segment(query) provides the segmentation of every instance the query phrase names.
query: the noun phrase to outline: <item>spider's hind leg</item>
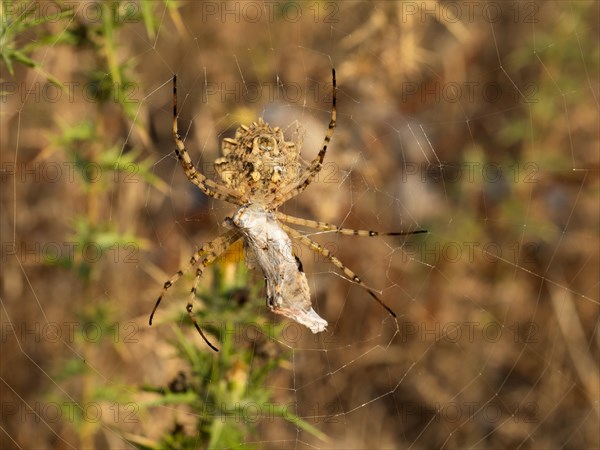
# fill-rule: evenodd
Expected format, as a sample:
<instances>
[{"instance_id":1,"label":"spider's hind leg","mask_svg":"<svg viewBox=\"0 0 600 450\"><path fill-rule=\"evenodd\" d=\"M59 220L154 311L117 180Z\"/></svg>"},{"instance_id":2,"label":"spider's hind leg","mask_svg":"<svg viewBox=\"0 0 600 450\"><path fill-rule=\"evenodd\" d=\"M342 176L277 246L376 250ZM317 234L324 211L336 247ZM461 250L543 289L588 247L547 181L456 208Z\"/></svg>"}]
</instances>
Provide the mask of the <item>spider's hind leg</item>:
<instances>
[{"instance_id":1,"label":"spider's hind leg","mask_svg":"<svg viewBox=\"0 0 600 450\"><path fill-rule=\"evenodd\" d=\"M173 138L176 144L175 153L182 166L187 178L199 188L202 192L208 196L235 204L240 206L241 200L235 191L206 178L194 165L185 147L185 145L178 131L177 89L176 84L177 76L173 75L173 98L172 102L173 108L173 119L172 128Z\"/></svg>"},{"instance_id":2,"label":"spider's hind leg","mask_svg":"<svg viewBox=\"0 0 600 450\"><path fill-rule=\"evenodd\" d=\"M304 191L321 170L328 146L332 138L337 121L337 114L336 97L337 87L335 69L332 67L332 81L333 89L332 96L331 119L321 148L318 154L301 176L298 183L293 184L291 188L281 194L275 197L275 207L279 206Z\"/></svg>"}]
</instances>

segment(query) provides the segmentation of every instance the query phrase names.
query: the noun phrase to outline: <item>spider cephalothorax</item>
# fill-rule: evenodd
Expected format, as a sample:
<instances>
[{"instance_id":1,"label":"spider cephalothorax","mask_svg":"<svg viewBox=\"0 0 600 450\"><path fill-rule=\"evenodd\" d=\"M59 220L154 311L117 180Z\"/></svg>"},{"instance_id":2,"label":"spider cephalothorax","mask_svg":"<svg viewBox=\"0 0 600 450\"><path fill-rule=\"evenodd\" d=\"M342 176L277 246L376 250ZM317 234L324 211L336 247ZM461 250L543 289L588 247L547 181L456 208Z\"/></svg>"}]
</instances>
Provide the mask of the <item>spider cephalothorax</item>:
<instances>
[{"instance_id":1,"label":"spider cephalothorax","mask_svg":"<svg viewBox=\"0 0 600 450\"><path fill-rule=\"evenodd\" d=\"M207 195L237 205L238 209L232 218L225 219L229 229L210 242L204 244L191 258L189 264L166 281L149 318L150 326L155 312L168 289L197 264L194 284L190 291L186 310L197 330L211 348L217 350L204 335L192 311L197 286L204 269L213 262L233 244L243 238L249 266L260 268L266 280L267 306L275 313L286 316L307 327L314 333L324 331L328 323L312 309L308 284L299 259L292 251L291 239L295 239L313 251L324 256L351 281L361 286L394 317L395 315L359 277L324 247L286 224L294 224L319 230L357 236L400 235L420 233L425 231L381 233L374 231L341 228L327 223L290 216L277 211L278 207L306 189L320 170L336 124L336 72L332 70L333 89L331 119L320 151L310 164L304 164L300 157L300 145L292 141L286 141L280 127L272 127L261 118L249 126L240 125L234 138L224 138L222 145L222 156L214 162L221 183L210 180L196 169L178 132L176 78L173 78L173 136L176 146L175 152L188 179Z\"/></svg>"}]
</instances>

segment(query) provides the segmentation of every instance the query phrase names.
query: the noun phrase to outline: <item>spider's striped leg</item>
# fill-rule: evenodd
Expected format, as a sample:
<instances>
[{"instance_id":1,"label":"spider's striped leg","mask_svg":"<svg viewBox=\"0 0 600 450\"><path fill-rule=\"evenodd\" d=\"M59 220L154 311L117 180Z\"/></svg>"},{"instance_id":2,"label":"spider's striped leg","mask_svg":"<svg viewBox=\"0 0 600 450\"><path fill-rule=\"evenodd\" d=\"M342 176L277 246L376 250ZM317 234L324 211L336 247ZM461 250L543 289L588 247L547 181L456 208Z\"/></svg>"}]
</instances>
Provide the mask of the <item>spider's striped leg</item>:
<instances>
[{"instance_id":1,"label":"spider's striped leg","mask_svg":"<svg viewBox=\"0 0 600 450\"><path fill-rule=\"evenodd\" d=\"M361 286L384 308L394 317L397 317L393 310L389 307L365 284L362 281L356 274L347 267L336 257L328 250L318 243L303 235L296 230L282 223L280 223L283 230L290 236L295 239L297 239L302 243L315 252L321 254L330 260L337 268L341 270L347 279Z\"/></svg>"},{"instance_id":2,"label":"spider's striped leg","mask_svg":"<svg viewBox=\"0 0 600 450\"><path fill-rule=\"evenodd\" d=\"M293 216L287 215L277 211L275 214L277 219L284 222L315 229L327 231L332 231L339 234L365 237L384 236L394 236L418 234L428 232L425 230L419 230L399 232L383 232L368 230L359 230L339 227L335 225L324 222L300 218Z\"/></svg>"},{"instance_id":3,"label":"spider's striped leg","mask_svg":"<svg viewBox=\"0 0 600 450\"><path fill-rule=\"evenodd\" d=\"M241 237L236 230L230 230L212 241L203 245L192 257L189 263L185 268L180 270L167 281L165 283L162 291L158 298L149 318L149 325L152 325L154 315L162 299L170 287L174 284L186 273L190 271L193 266L199 262L202 264L197 269L194 284L191 290L186 309L196 329L204 340L213 350L218 351L208 340L200 328L192 312L193 306L193 301L199 281L204 269L213 262L233 243ZM205 255L202 260L201 255Z\"/></svg>"},{"instance_id":4,"label":"spider's striped leg","mask_svg":"<svg viewBox=\"0 0 600 450\"><path fill-rule=\"evenodd\" d=\"M337 113L336 104L336 95L337 87L336 82L335 69L332 67L332 81L333 87L332 100L331 119L323 143L322 147L317 156L311 163L309 167L304 171L298 183L280 195L276 195L274 200L275 208L304 191L313 180L321 169L327 149L329 143L333 135L336 124Z\"/></svg>"},{"instance_id":5,"label":"spider's striped leg","mask_svg":"<svg viewBox=\"0 0 600 450\"><path fill-rule=\"evenodd\" d=\"M192 161L178 132L177 90L176 89L176 74L173 77L173 123L172 128L173 136L176 146L175 150L177 157L181 164L188 179L198 187L202 192L211 197L229 202L235 204L240 205L241 201L235 191L227 188L218 184L213 181L208 179L196 169Z\"/></svg>"}]
</instances>

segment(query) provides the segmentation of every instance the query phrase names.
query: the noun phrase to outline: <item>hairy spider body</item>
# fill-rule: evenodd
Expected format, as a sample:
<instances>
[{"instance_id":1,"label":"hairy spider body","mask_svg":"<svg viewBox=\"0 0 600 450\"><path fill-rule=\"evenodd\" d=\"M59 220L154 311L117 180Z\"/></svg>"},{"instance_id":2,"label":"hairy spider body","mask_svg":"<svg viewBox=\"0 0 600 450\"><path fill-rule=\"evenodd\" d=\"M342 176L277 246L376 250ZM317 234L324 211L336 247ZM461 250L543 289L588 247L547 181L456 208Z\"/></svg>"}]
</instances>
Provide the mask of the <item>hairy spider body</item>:
<instances>
[{"instance_id":1,"label":"hairy spider body","mask_svg":"<svg viewBox=\"0 0 600 450\"><path fill-rule=\"evenodd\" d=\"M302 169L298 151L295 142L285 141L282 130L278 127L273 128L260 117L257 122L253 122L250 126L242 125L236 130L235 138L224 138L222 145L222 157L218 158L214 163L215 170L226 187L236 190L239 194L243 204L258 203L265 205L271 204L282 186L292 186L294 181L298 179Z\"/></svg>"},{"instance_id":2,"label":"hairy spider body","mask_svg":"<svg viewBox=\"0 0 600 450\"><path fill-rule=\"evenodd\" d=\"M320 170L336 124L336 85L335 70L331 69L333 85L331 119L319 154L307 165L300 157L300 144L286 140L280 127L272 127L261 118L249 126L241 125L237 130L234 138L224 138L222 145L222 155L213 163L221 183L208 179L196 169L178 132L176 76L173 77L173 136L176 146L175 152L188 179L207 195L240 206L232 218L227 218L226 223L230 229L201 247L186 266L166 281L149 318L150 326L158 306L170 287L195 266L196 270L194 283L189 294L186 310L197 331L213 350L218 351L204 335L192 311L197 287L204 270L238 240L243 239L247 263L251 267L258 266L262 271L266 281L267 306L275 313L283 315L307 327L314 333L324 331L328 323L312 309L308 284L300 261L292 252L292 239L296 239L313 251L324 256L351 281L361 286L395 318L395 313L352 271L324 247L284 223L294 224L344 235L367 236L416 234L424 231L382 233L374 231L345 229L323 222L298 218L278 212L277 208L306 189Z\"/></svg>"}]
</instances>

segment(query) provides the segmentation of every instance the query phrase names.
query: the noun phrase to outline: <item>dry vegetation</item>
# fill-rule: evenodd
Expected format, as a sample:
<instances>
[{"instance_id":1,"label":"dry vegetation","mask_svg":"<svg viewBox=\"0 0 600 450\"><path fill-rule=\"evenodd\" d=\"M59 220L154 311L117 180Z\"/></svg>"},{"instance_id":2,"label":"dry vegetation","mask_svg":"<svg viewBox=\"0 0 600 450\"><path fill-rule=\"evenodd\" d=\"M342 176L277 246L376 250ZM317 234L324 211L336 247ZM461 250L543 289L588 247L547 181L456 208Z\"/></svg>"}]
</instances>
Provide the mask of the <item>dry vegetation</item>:
<instances>
[{"instance_id":1,"label":"dry vegetation","mask_svg":"<svg viewBox=\"0 0 600 450\"><path fill-rule=\"evenodd\" d=\"M590 448L599 446L599 264L598 3L590 2L507 3L493 25L477 10L458 18L437 2L304 2L297 22L276 7L274 19L256 22L204 16L199 2L150 3L149 14L109 26L79 12L23 31L7 39L9 11L3 11L3 51L2 73L0 226L2 251L0 285L2 448L54 448L207 447L221 420L208 418L206 435L195 429L204 413L189 399L168 405L157 400L181 370L198 391L223 385L231 403L250 392L262 401L291 406L303 426L276 417L244 425L237 442L262 448L301 447L364 448L369 447ZM337 69L339 126L328 154L330 183L324 178L283 209L291 214L364 229L427 228L426 237L361 241L351 237L316 236L371 285L383 290L383 298L399 313L398 328L364 292L332 274L332 268L302 249L301 254L319 313L331 323L332 334L293 343L285 334L274 340L264 336L236 340L219 354L210 353L185 316L184 305L192 278L181 281L161 306L155 327L147 327L147 317L163 282L188 260L194 249L220 232L229 206L202 197L185 178L174 156L170 133L172 72L180 74L181 123L191 155L207 169L218 154L221 139L259 115L293 133L296 119L304 129L304 159L316 154L328 122L331 63ZM224 261L202 279L203 296L224 297L216 313L209 301L195 307L202 321L275 320L263 305L260 277ZM245 86L279 82L301 88L299 99L267 96L249 102ZM8 51L34 44L27 55L40 64L29 67ZM78 405L99 405L102 420L80 417ZM67 86L59 100L52 99L48 75ZM441 13L423 16L405 8L425 3ZM102 167L102 176L81 177L81 167ZM80 252L86 242L91 250L103 248L101 259ZM478 168L492 169L486 182ZM61 418L51 419L56 404Z\"/></svg>"}]
</instances>

